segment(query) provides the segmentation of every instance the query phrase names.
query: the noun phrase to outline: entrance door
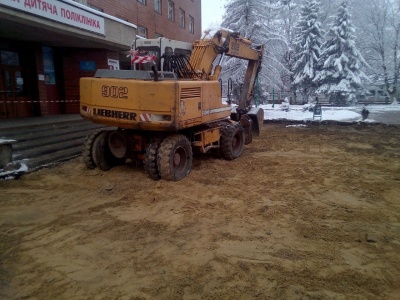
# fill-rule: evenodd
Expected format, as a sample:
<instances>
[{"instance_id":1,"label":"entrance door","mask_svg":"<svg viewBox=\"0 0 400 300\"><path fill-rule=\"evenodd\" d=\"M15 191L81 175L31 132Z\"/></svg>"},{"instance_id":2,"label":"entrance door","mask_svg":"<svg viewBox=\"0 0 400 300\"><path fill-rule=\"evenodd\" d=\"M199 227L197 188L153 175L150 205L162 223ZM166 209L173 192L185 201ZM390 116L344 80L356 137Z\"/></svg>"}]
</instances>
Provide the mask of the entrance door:
<instances>
[{"instance_id":1,"label":"entrance door","mask_svg":"<svg viewBox=\"0 0 400 300\"><path fill-rule=\"evenodd\" d=\"M27 84L23 71L19 63L19 56L17 52L5 51L0 51L1 55L0 74L0 118L5 119L11 118L33 116L33 105L30 97L28 97Z\"/></svg>"}]
</instances>

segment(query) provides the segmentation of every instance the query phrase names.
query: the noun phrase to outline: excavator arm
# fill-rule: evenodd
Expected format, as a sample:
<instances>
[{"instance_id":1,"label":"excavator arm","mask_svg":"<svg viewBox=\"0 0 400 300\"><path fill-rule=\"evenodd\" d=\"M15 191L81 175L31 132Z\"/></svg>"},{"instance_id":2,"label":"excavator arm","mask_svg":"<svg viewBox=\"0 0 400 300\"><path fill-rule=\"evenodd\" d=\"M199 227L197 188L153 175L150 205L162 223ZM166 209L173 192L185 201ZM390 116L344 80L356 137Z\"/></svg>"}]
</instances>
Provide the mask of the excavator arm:
<instances>
[{"instance_id":1,"label":"excavator arm","mask_svg":"<svg viewBox=\"0 0 400 300\"><path fill-rule=\"evenodd\" d=\"M190 64L193 70L196 74L197 78L204 80L217 80L221 71L221 62L223 55L237 58L247 60L248 64L240 97L236 113L232 113L232 117L238 121L241 120L243 115L248 115L252 122L253 133L258 135L263 122L263 113L262 109L256 109L252 108L252 95L258 73L261 67L264 50L264 45L258 45L254 47L251 41L242 37L239 33L230 31L225 29L221 29L215 32L206 32L204 37L194 43L192 54L190 58ZM216 66L212 64L220 54L220 60Z\"/></svg>"}]
</instances>

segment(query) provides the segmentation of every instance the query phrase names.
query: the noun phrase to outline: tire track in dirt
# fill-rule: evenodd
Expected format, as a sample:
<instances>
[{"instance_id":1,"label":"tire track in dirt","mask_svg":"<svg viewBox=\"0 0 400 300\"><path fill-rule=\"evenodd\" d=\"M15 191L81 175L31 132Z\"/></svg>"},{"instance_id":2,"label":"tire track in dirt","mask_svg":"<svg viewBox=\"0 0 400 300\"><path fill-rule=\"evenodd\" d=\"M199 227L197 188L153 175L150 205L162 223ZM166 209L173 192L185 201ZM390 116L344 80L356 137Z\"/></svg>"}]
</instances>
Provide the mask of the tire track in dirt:
<instances>
[{"instance_id":1,"label":"tire track in dirt","mask_svg":"<svg viewBox=\"0 0 400 300\"><path fill-rule=\"evenodd\" d=\"M100 298L163 299L346 299L396 299L400 294L397 284L400 279L398 256L400 248L399 158L400 132L392 127L376 126L316 126L286 128L284 124L266 125L261 137L246 148L242 157L230 162L208 156L196 156L190 176L179 182L154 181L147 178L143 171L133 165L120 166L108 172L85 169L80 159L23 176L19 181L0 181L0 259L0 279L5 292L4 298L33 298L48 299L71 298L89 299Z\"/></svg>"}]
</instances>

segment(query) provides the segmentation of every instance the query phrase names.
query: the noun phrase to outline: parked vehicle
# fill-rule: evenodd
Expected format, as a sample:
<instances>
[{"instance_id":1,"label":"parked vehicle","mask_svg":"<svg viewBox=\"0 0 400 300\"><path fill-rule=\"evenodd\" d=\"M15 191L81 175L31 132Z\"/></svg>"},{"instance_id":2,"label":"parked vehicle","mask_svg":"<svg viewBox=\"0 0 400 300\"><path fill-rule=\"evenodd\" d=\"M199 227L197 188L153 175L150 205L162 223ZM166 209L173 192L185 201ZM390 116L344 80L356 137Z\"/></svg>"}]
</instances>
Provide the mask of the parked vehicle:
<instances>
[{"instance_id":1,"label":"parked vehicle","mask_svg":"<svg viewBox=\"0 0 400 300\"><path fill-rule=\"evenodd\" d=\"M390 99L388 93L382 88L378 86L367 86L366 89L365 94L361 95L357 95L357 103L360 104L388 104L390 103Z\"/></svg>"}]
</instances>

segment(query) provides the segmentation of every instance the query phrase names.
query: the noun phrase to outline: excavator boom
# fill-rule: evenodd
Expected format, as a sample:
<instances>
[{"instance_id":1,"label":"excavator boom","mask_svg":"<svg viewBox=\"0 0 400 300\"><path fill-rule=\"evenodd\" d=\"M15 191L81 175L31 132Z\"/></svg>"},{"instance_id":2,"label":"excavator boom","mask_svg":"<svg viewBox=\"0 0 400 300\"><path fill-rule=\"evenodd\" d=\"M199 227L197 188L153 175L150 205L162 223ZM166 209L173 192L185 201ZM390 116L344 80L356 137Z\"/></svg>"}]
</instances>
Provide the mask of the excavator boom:
<instances>
[{"instance_id":1,"label":"excavator boom","mask_svg":"<svg viewBox=\"0 0 400 300\"><path fill-rule=\"evenodd\" d=\"M231 57L247 60L248 64L244 80L243 86L238 103L238 107L231 117L236 120L239 121L243 115L247 114L252 121L252 130L254 134L259 135L263 120L263 110L252 108L252 97L253 91L261 65L264 52L264 45L259 45L253 46L251 41L243 37L238 33L225 29L221 29L215 32L206 32L205 38L199 40L194 43L193 51L190 60L190 64L200 79L217 80L221 71L220 64L213 68L213 63L218 55L225 55Z\"/></svg>"}]
</instances>

